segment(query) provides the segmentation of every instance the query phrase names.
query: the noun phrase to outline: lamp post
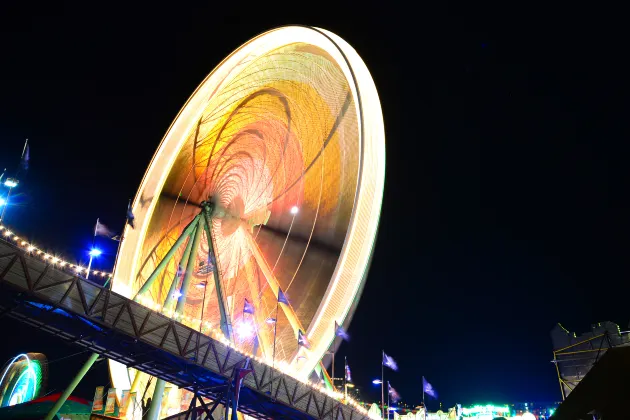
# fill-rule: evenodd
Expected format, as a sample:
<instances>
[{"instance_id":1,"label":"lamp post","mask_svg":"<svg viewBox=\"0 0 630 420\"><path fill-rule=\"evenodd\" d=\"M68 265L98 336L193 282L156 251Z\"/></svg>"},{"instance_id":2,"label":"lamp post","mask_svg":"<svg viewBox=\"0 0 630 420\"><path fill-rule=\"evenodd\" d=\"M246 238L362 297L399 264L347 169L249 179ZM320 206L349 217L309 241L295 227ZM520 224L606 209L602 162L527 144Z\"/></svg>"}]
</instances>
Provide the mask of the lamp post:
<instances>
[{"instance_id":1,"label":"lamp post","mask_svg":"<svg viewBox=\"0 0 630 420\"><path fill-rule=\"evenodd\" d=\"M92 248L89 253L90 257L89 262L87 267L86 276L85 278L87 279L89 278L92 262L94 257L99 257L102 253L102 251L96 248Z\"/></svg>"},{"instance_id":2,"label":"lamp post","mask_svg":"<svg viewBox=\"0 0 630 420\"><path fill-rule=\"evenodd\" d=\"M382 418L384 418L384 407L383 388L383 380L381 379L374 379L372 382L372 384L377 385L381 385L381 389L382 393L381 398L381 408Z\"/></svg>"},{"instance_id":3,"label":"lamp post","mask_svg":"<svg viewBox=\"0 0 630 420\"><path fill-rule=\"evenodd\" d=\"M202 281L195 286L198 288L203 288L203 296L201 312L201 320L199 330L199 332L203 334L202 327L203 329L203 322L206 294L207 286L208 282L206 281Z\"/></svg>"}]
</instances>

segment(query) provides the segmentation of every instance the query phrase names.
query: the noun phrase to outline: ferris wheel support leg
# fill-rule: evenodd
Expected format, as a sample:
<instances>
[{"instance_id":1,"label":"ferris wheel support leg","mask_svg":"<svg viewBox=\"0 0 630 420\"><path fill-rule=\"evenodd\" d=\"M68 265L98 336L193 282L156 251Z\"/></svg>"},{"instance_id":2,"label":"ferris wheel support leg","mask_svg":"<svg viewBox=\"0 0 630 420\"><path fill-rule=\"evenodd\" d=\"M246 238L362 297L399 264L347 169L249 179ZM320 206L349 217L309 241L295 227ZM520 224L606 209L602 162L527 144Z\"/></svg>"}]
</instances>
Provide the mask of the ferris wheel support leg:
<instances>
[{"instance_id":1,"label":"ferris wheel support leg","mask_svg":"<svg viewBox=\"0 0 630 420\"><path fill-rule=\"evenodd\" d=\"M176 312L183 313L185 305L191 278L194 270L201 234L203 221L200 217L197 221L197 226L195 230L190 253L187 263L186 271L184 277L182 286L180 292L181 296L179 296L176 308Z\"/></svg>"},{"instance_id":2,"label":"ferris wheel support leg","mask_svg":"<svg viewBox=\"0 0 630 420\"><path fill-rule=\"evenodd\" d=\"M161 408L162 401L166 383L163 379L157 379L150 407L147 416L147 420L158 420Z\"/></svg>"},{"instance_id":3,"label":"ferris wheel support leg","mask_svg":"<svg viewBox=\"0 0 630 420\"><path fill-rule=\"evenodd\" d=\"M210 216L209 218L210 209L204 206L204 219L203 223L205 228L208 241L209 252L214 256L213 271L213 276L215 284L215 288L217 295L218 304L220 315L220 326L223 333L226 338L231 341L232 339L232 327L228 313L225 307L225 301L219 275L218 264L218 259L215 251L214 240L211 231Z\"/></svg>"},{"instance_id":4,"label":"ferris wheel support leg","mask_svg":"<svg viewBox=\"0 0 630 420\"><path fill-rule=\"evenodd\" d=\"M183 255L178 266L178 269L172 281L168 294L163 302L163 306L165 309L172 304L177 287L179 283L179 278L186 267L185 266L189 258L192 246L193 241L189 239L187 244Z\"/></svg>"},{"instance_id":5,"label":"ferris wheel support leg","mask_svg":"<svg viewBox=\"0 0 630 420\"><path fill-rule=\"evenodd\" d=\"M197 215L184 230L175 243L160 262L134 297L134 301L139 296L149 290L155 280L163 270L179 248L188 237L192 234L194 229L198 224L201 215Z\"/></svg>"},{"instance_id":6,"label":"ferris wheel support leg","mask_svg":"<svg viewBox=\"0 0 630 420\"><path fill-rule=\"evenodd\" d=\"M80 382L92 366L95 363L99 356L97 353L93 353L90 357L85 363L77 374L55 403L44 419L45 420L50 420L54 419L57 413Z\"/></svg>"}]
</instances>

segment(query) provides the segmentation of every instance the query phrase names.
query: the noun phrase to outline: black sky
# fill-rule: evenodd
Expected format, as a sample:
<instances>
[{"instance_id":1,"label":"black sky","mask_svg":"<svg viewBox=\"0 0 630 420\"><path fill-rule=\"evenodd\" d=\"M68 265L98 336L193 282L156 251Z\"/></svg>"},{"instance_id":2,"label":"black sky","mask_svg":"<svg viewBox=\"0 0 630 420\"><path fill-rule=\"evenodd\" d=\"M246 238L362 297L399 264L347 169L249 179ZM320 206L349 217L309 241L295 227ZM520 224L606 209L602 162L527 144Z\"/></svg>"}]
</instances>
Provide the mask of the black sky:
<instances>
[{"instance_id":1,"label":"black sky","mask_svg":"<svg viewBox=\"0 0 630 420\"><path fill-rule=\"evenodd\" d=\"M440 393L445 404L560 399L551 354L549 331L557 321L579 333L592 323L610 319L626 327L629 317L624 300L630 290L628 171L628 69L622 35L600 25L570 24L570 17L556 19L537 7L419 6L417 11L399 5L363 3L371 15L354 15L339 4L332 18L306 11L282 19L272 10L246 13L244 4L234 4L234 9L217 10L213 3L136 6L12 3L0 5L0 167L16 168L25 137L31 141L31 168L21 188L23 206L9 214L9 223L36 242L71 257L85 260L95 218L117 227L165 130L198 83L233 49L264 30L287 23L309 24L329 29L346 39L362 55L379 89L386 126L387 160L386 186L379 236L365 291L350 330L354 340L338 353L347 356L357 383L367 391L372 378L380 375L380 349L397 359L401 370L389 377L407 402L421 400L420 378L424 374ZM12 339L0 347L0 362L20 351L41 351L53 359L80 351L4 319L0 323ZM86 356L82 354L51 365L51 387L60 389ZM108 383L106 369L101 365L77 392L90 399L95 385ZM103 269L111 265L111 256L102 260Z\"/></svg>"}]
</instances>

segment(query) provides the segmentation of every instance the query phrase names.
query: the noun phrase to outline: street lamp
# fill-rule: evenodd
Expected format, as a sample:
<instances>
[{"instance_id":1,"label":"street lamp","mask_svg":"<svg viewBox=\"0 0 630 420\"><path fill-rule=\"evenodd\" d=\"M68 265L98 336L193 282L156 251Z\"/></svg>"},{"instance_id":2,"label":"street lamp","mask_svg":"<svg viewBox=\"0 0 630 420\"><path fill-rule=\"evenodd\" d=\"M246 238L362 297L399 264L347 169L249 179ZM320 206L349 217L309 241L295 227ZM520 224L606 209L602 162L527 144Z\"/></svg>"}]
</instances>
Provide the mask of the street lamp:
<instances>
[{"instance_id":1,"label":"street lamp","mask_svg":"<svg viewBox=\"0 0 630 420\"><path fill-rule=\"evenodd\" d=\"M86 273L86 277L84 278L88 279L90 274L90 271L92 263L94 257L97 257L101 255L102 251L96 248L92 248L89 252L90 257Z\"/></svg>"},{"instance_id":2,"label":"street lamp","mask_svg":"<svg viewBox=\"0 0 630 420\"><path fill-rule=\"evenodd\" d=\"M4 218L6 210L8 206L12 190L14 188L20 183L16 178L7 178L4 183L4 186L8 188L8 190L6 198L0 198L0 206L3 206L2 211L0 214L0 222L2 222Z\"/></svg>"},{"instance_id":3,"label":"street lamp","mask_svg":"<svg viewBox=\"0 0 630 420\"><path fill-rule=\"evenodd\" d=\"M382 380L378 379L376 379L371 382L375 385L379 385L382 384Z\"/></svg>"},{"instance_id":4,"label":"street lamp","mask_svg":"<svg viewBox=\"0 0 630 420\"><path fill-rule=\"evenodd\" d=\"M242 342L243 341L250 339L254 336L255 332L255 330L251 322L245 321L241 321L237 327L236 330L237 334Z\"/></svg>"},{"instance_id":5,"label":"street lamp","mask_svg":"<svg viewBox=\"0 0 630 420\"><path fill-rule=\"evenodd\" d=\"M6 187L11 188L17 187L17 186L19 183L19 181L15 178L7 178L4 184Z\"/></svg>"}]
</instances>

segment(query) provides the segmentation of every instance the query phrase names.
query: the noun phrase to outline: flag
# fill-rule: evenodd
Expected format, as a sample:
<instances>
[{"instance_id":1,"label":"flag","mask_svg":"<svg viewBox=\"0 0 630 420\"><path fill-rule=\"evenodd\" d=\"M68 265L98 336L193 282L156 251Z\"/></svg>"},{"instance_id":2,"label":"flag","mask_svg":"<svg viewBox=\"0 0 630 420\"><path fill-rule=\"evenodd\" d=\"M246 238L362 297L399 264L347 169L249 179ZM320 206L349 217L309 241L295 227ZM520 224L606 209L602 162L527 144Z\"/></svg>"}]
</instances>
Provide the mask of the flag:
<instances>
[{"instance_id":1,"label":"flag","mask_svg":"<svg viewBox=\"0 0 630 420\"><path fill-rule=\"evenodd\" d=\"M382 360L383 365L384 365L395 371L399 370L397 364L394 359L383 352L383 362Z\"/></svg>"},{"instance_id":2,"label":"flag","mask_svg":"<svg viewBox=\"0 0 630 420\"><path fill-rule=\"evenodd\" d=\"M432 397L436 399L438 398L438 394L437 393L433 387L424 377L422 377L423 385L423 392Z\"/></svg>"},{"instance_id":3,"label":"flag","mask_svg":"<svg viewBox=\"0 0 630 420\"><path fill-rule=\"evenodd\" d=\"M254 313L254 308L252 304L246 299L244 301L244 306L243 311L244 315L245 313L253 315Z\"/></svg>"},{"instance_id":4,"label":"flag","mask_svg":"<svg viewBox=\"0 0 630 420\"><path fill-rule=\"evenodd\" d=\"M132 211L131 206L131 200L128 205L127 213L126 218L127 218L126 223L130 225L132 229L135 229L134 223L135 217Z\"/></svg>"},{"instance_id":5,"label":"flag","mask_svg":"<svg viewBox=\"0 0 630 420\"><path fill-rule=\"evenodd\" d=\"M111 238L114 236L113 232L107 228L104 224L100 223L100 219L97 219L94 232L94 236L102 236L106 237Z\"/></svg>"},{"instance_id":6,"label":"flag","mask_svg":"<svg viewBox=\"0 0 630 420\"><path fill-rule=\"evenodd\" d=\"M390 397L390 398L393 402L397 402L399 401L401 397L400 396L397 392L388 382L388 390Z\"/></svg>"},{"instance_id":7,"label":"flag","mask_svg":"<svg viewBox=\"0 0 630 420\"><path fill-rule=\"evenodd\" d=\"M116 389L111 387L108 391L107 396L104 413L106 415L115 413L115 408L117 400Z\"/></svg>"},{"instance_id":8,"label":"flag","mask_svg":"<svg viewBox=\"0 0 630 420\"><path fill-rule=\"evenodd\" d=\"M289 305L289 302L286 296L280 288L278 290L278 303L282 303L288 305Z\"/></svg>"},{"instance_id":9,"label":"flag","mask_svg":"<svg viewBox=\"0 0 630 420\"><path fill-rule=\"evenodd\" d=\"M335 335L342 338L342 339L346 341L350 341L350 337L348 333L346 332L344 328L335 321Z\"/></svg>"},{"instance_id":10,"label":"flag","mask_svg":"<svg viewBox=\"0 0 630 420\"><path fill-rule=\"evenodd\" d=\"M122 392L120 405L119 410L119 417L121 418L125 418L127 413L130 401L131 394L130 390L123 390Z\"/></svg>"},{"instance_id":11,"label":"flag","mask_svg":"<svg viewBox=\"0 0 630 420\"><path fill-rule=\"evenodd\" d=\"M345 362L345 380L348 382L352 382L351 373L351 371L349 366L347 363L347 359Z\"/></svg>"},{"instance_id":12,"label":"flag","mask_svg":"<svg viewBox=\"0 0 630 420\"><path fill-rule=\"evenodd\" d=\"M235 388L237 391L240 387L244 378L250 373L253 372L253 369L249 369L240 368L238 371L236 379Z\"/></svg>"},{"instance_id":13,"label":"flag","mask_svg":"<svg viewBox=\"0 0 630 420\"><path fill-rule=\"evenodd\" d=\"M310 348L310 345L306 337L302 331L300 330L298 330L298 346L300 346L304 347L308 349Z\"/></svg>"},{"instance_id":14,"label":"flag","mask_svg":"<svg viewBox=\"0 0 630 420\"><path fill-rule=\"evenodd\" d=\"M22 156L21 161L21 166L24 170L28 170L29 169L30 155L30 146L26 143L25 146Z\"/></svg>"},{"instance_id":15,"label":"flag","mask_svg":"<svg viewBox=\"0 0 630 420\"><path fill-rule=\"evenodd\" d=\"M93 402L92 411L95 412L101 411L104 409L103 408L104 387L100 386L96 388Z\"/></svg>"}]
</instances>

